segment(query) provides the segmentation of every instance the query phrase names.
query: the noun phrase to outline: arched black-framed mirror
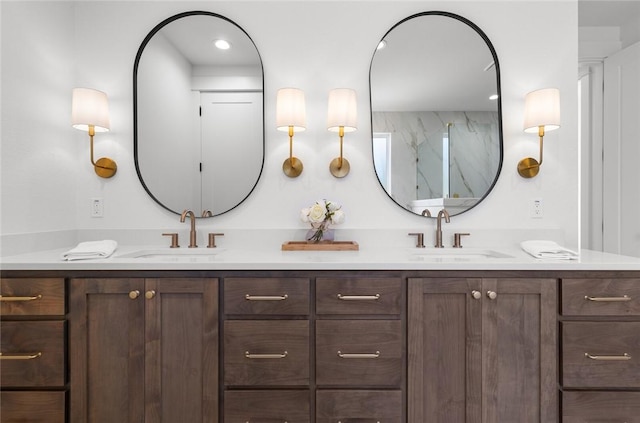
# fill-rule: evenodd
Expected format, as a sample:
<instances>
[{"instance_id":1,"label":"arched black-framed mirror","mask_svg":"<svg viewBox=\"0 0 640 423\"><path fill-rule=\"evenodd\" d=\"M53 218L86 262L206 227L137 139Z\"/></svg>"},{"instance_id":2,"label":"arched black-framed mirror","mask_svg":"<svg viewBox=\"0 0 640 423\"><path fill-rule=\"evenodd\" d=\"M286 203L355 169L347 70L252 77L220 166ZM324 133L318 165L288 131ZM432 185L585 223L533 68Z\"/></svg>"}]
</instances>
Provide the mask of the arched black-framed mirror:
<instances>
[{"instance_id":1,"label":"arched black-framed mirror","mask_svg":"<svg viewBox=\"0 0 640 423\"><path fill-rule=\"evenodd\" d=\"M440 209L445 208L453 215L465 212L483 201L495 185L501 171L503 156L503 142L499 62L495 49L486 35L479 27L467 19L455 14L439 11L432 11L412 15L393 26L382 39L372 58L370 73L370 83L373 157L376 174L385 192L402 208L416 214L435 216Z\"/></svg>"},{"instance_id":2,"label":"arched black-framed mirror","mask_svg":"<svg viewBox=\"0 0 640 423\"><path fill-rule=\"evenodd\" d=\"M213 216L225 213L239 205L251 194L261 176L264 160L264 80L262 62L256 47L249 35L238 25L224 16L204 11L191 11L169 17L154 27L141 44L136 56L133 75L134 103L134 160L139 180L150 197L167 210L178 214L185 209L191 209L199 216L208 209ZM226 40L231 47L225 50L214 46L216 40Z\"/></svg>"}]
</instances>

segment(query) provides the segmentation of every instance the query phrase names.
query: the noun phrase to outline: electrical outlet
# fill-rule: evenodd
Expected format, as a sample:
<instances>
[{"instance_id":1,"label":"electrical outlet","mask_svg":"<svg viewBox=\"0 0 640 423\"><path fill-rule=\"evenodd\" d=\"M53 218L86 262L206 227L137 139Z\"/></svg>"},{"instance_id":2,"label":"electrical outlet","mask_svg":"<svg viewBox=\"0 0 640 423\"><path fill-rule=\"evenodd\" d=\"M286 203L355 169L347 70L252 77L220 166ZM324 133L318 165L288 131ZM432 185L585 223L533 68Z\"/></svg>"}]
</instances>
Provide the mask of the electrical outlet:
<instances>
[{"instance_id":1,"label":"electrical outlet","mask_svg":"<svg viewBox=\"0 0 640 423\"><path fill-rule=\"evenodd\" d=\"M544 214L543 205L543 199L541 198L535 198L531 200L530 210L530 214L531 218L542 218Z\"/></svg>"},{"instance_id":2,"label":"electrical outlet","mask_svg":"<svg viewBox=\"0 0 640 423\"><path fill-rule=\"evenodd\" d=\"M91 199L91 203L90 216L93 217L103 217L104 207L103 199L101 198L93 198Z\"/></svg>"}]
</instances>

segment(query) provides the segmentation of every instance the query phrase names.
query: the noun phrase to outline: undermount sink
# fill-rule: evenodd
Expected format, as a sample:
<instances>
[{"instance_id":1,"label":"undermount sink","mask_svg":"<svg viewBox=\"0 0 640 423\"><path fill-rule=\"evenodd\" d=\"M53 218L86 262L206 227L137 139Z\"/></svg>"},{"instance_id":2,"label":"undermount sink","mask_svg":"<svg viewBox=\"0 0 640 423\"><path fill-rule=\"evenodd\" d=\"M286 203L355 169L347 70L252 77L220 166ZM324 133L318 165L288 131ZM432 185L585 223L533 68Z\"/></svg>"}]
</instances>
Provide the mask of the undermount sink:
<instances>
[{"instance_id":1,"label":"undermount sink","mask_svg":"<svg viewBox=\"0 0 640 423\"><path fill-rule=\"evenodd\" d=\"M225 250L217 248L178 248L174 249L164 248L166 249L159 248L157 249L143 249L120 255L119 258L151 259L167 261L177 261L183 259L188 259L192 261L200 260L199 261L209 260L222 253Z\"/></svg>"},{"instance_id":2,"label":"undermount sink","mask_svg":"<svg viewBox=\"0 0 640 423\"><path fill-rule=\"evenodd\" d=\"M446 248L444 249L430 249L412 250L412 255L419 259L448 260L464 261L494 259L507 259L514 257L494 250L469 248L471 249L460 248L452 249Z\"/></svg>"}]
</instances>

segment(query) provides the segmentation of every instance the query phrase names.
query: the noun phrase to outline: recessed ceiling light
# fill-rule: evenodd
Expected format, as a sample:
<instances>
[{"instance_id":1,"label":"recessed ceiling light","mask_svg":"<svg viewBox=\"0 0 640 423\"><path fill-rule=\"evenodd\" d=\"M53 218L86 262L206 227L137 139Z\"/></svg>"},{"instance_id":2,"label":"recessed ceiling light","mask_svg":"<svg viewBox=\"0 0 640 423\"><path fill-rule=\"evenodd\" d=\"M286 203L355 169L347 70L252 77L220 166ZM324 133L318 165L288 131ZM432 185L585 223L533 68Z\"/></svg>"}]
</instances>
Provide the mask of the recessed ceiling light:
<instances>
[{"instance_id":1,"label":"recessed ceiling light","mask_svg":"<svg viewBox=\"0 0 640 423\"><path fill-rule=\"evenodd\" d=\"M228 50L231 46L229 42L225 40L219 39L214 41L214 45L219 49L224 50Z\"/></svg>"},{"instance_id":2,"label":"recessed ceiling light","mask_svg":"<svg viewBox=\"0 0 640 423\"><path fill-rule=\"evenodd\" d=\"M388 43L384 40L381 40L377 46L376 50L380 50L385 48L387 44Z\"/></svg>"},{"instance_id":3,"label":"recessed ceiling light","mask_svg":"<svg viewBox=\"0 0 640 423\"><path fill-rule=\"evenodd\" d=\"M494 94L490 96L489 99L492 100L497 100L499 96L496 94Z\"/></svg>"}]
</instances>

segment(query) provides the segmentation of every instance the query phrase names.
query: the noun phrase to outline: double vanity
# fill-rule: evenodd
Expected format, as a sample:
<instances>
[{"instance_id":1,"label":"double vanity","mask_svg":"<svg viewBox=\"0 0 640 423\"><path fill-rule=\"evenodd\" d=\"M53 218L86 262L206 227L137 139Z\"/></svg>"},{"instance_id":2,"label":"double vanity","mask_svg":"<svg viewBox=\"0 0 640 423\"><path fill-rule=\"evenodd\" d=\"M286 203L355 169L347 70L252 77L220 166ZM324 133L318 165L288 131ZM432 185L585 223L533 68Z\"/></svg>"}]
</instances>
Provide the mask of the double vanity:
<instances>
[{"instance_id":1,"label":"double vanity","mask_svg":"<svg viewBox=\"0 0 640 423\"><path fill-rule=\"evenodd\" d=\"M640 402L640 260L584 250L577 261L536 260L517 249L442 248L373 248L363 244L359 251L295 251L121 246L110 259L61 262L58 250L2 258L2 298L2 422L133 422L140 421L187 422L529 422L638 421Z\"/></svg>"}]
</instances>

